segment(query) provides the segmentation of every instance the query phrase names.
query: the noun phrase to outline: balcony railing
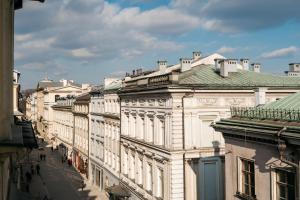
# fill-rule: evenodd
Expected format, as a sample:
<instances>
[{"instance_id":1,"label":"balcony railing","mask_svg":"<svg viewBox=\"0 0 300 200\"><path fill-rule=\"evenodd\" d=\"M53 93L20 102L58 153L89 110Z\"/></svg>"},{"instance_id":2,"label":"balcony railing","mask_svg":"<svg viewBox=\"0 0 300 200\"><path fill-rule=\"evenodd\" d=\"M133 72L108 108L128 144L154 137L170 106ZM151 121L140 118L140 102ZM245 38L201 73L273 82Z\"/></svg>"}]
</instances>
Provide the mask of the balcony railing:
<instances>
[{"instance_id":1,"label":"balcony railing","mask_svg":"<svg viewBox=\"0 0 300 200\"><path fill-rule=\"evenodd\" d=\"M255 107L256 108L242 107L231 107L231 116L234 117L248 118L252 119L267 120L274 120L285 121L296 122L300 122L300 110L288 109L271 109Z\"/></svg>"}]
</instances>

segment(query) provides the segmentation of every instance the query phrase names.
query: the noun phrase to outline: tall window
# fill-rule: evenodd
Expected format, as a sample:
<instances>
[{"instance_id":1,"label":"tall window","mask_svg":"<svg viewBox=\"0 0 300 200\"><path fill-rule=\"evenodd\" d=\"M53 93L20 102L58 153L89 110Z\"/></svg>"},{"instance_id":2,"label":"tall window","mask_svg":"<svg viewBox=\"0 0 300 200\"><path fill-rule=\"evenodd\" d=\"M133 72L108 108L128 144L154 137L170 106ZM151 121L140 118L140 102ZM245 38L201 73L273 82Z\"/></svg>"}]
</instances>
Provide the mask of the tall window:
<instances>
[{"instance_id":1,"label":"tall window","mask_svg":"<svg viewBox=\"0 0 300 200\"><path fill-rule=\"evenodd\" d=\"M123 171L124 169L124 174L127 175L128 175L128 154L124 149L124 157L123 162L124 160L124 164L123 167L124 165Z\"/></svg>"},{"instance_id":2,"label":"tall window","mask_svg":"<svg viewBox=\"0 0 300 200\"><path fill-rule=\"evenodd\" d=\"M276 182L277 200L295 200L295 174L291 172L283 170L278 170L280 169L276 170Z\"/></svg>"},{"instance_id":3,"label":"tall window","mask_svg":"<svg viewBox=\"0 0 300 200\"><path fill-rule=\"evenodd\" d=\"M148 123L149 121L148 130L148 142L153 142L154 138L154 119L153 118L149 118Z\"/></svg>"},{"instance_id":4,"label":"tall window","mask_svg":"<svg viewBox=\"0 0 300 200\"><path fill-rule=\"evenodd\" d=\"M147 191L152 192L153 189L152 188L153 184L152 181L153 183L152 171L152 167L151 163L147 163L146 180L147 180L146 184L147 182L146 189Z\"/></svg>"},{"instance_id":5,"label":"tall window","mask_svg":"<svg viewBox=\"0 0 300 200\"><path fill-rule=\"evenodd\" d=\"M143 169L142 162L142 158L139 158L138 156L137 163L137 171L138 169L137 173L138 175L137 180L138 178L137 182L140 186L141 185L143 184Z\"/></svg>"},{"instance_id":6,"label":"tall window","mask_svg":"<svg viewBox=\"0 0 300 200\"><path fill-rule=\"evenodd\" d=\"M242 191L243 195L247 196L248 197L256 197L255 192L255 178L254 165L254 161L247 160L243 159L241 159L241 165L242 174L241 172L242 178Z\"/></svg>"},{"instance_id":7,"label":"tall window","mask_svg":"<svg viewBox=\"0 0 300 200\"><path fill-rule=\"evenodd\" d=\"M156 196L160 198L163 198L164 188L164 184L163 186L164 182L163 173L163 169L159 168L157 170L157 194Z\"/></svg>"}]
</instances>

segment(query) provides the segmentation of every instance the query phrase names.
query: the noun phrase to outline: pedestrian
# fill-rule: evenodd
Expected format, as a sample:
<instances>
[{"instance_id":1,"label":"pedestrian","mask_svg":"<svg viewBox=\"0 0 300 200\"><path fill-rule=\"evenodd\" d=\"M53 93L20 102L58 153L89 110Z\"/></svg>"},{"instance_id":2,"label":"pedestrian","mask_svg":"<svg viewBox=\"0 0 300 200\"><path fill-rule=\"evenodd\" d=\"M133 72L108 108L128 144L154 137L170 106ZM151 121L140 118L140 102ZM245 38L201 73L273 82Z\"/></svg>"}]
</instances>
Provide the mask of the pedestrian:
<instances>
[{"instance_id":1,"label":"pedestrian","mask_svg":"<svg viewBox=\"0 0 300 200\"><path fill-rule=\"evenodd\" d=\"M31 166L31 173L33 176L35 172L34 171L34 167L32 163Z\"/></svg>"},{"instance_id":2,"label":"pedestrian","mask_svg":"<svg viewBox=\"0 0 300 200\"><path fill-rule=\"evenodd\" d=\"M84 180L82 180L81 182L81 186L82 192L85 186Z\"/></svg>"},{"instance_id":3,"label":"pedestrian","mask_svg":"<svg viewBox=\"0 0 300 200\"><path fill-rule=\"evenodd\" d=\"M40 165L38 163L36 166L37 175L40 175Z\"/></svg>"},{"instance_id":4,"label":"pedestrian","mask_svg":"<svg viewBox=\"0 0 300 200\"><path fill-rule=\"evenodd\" d=\"M26 182L29 183L30 183L32 178L30 173L29 172L28 170L25 174L26 178Z\"/></svg>"},{"instance_id":5,"label":"pedestrian","mask_svg":"<svg viewBox=\"0 0 300 200\"><path fill-rule=\"evenodd\" d=\"M43 157L42 153L41 155L40 153L40 159L42 162Z\"/></svg>"},{"instance_id":6,"label":"pedestrian","mask_svg":"<svg viewBox=\"0 0 300 200\"><path fill-rule=\"evenodd\" d=\"M43 198L43 200L49 200L47 195L46 194Z\"/></svg>"}]
</instances>

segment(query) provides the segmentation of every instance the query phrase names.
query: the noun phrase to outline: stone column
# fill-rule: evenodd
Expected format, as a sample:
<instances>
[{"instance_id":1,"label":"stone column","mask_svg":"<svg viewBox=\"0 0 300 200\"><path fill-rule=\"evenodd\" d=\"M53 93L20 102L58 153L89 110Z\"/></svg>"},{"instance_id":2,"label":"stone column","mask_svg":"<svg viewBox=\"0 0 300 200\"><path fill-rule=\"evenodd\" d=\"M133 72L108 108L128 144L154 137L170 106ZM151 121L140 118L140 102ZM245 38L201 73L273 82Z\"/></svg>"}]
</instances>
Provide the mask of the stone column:
<instances>
[{"instance_id":1,"label":"stone column","mask_svg":"<svg viewBox=\"0 0 300 200\"><path fill-rule=\"evenodd\" d=\"M1 123L0 130L0 140L11 139L11 125L13 122L13 105L12 107L13 95L12 93L13 89L13 81L12 77L13 65L13 48L14 26L14 5L13 0L1 0L0 3L0 125Z\"/></svg>"}]
</instances>

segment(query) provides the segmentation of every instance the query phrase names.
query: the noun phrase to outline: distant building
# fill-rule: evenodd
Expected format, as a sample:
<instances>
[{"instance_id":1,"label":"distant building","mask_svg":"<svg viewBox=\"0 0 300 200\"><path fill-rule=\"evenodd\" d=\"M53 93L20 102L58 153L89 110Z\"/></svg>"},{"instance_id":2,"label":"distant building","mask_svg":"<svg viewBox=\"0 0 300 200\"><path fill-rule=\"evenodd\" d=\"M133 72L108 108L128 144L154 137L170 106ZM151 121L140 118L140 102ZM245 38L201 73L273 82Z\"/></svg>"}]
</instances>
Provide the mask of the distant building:
<instances>
[{"instance_id":1,"label":"distant building","mask_svg":"<svg viewBox=\"0 0 300 200\"><path fill-rule=\"evenodd\" d=\"M222 133L225 139L225 176L226 200L245 199L262 199L266 200L281 199L295 200L300 197L299 183L300 177L299 169L300 165L299 153L300 143L300 92L261 107L253 108L231 108L232 117L229 119L222 119L213 125L214 129Z\"/></svg>"},{"instance_id":2,"label":"distant building","mask_svg":"<svg viewBox=\"0 0 300 200\"><path fill-rule=\"evenodd\" d=\"M72 160L73 143L74 139L74 126L73 105L76 97L74 96L68 96L66 97L61 97L57 99L57 104L56 104L52 106L53 112L53 134L55 138L55 144L54 146L58 147L60 151L62 156L66 156L68 159Z\"/></svg>"},{"instance_id":3,"label":"distant building","mask_svg":"<svg viewBox=\"0 0 300 200\"><path fill-rule=\"evenodd\" d=\"M119 187L120 169L120 151L119 147L120 143L120 105L119 98L117 93L121 86L121 80L115 79L110 79L106 78L103 88L91 92L91 100L90 109L91 107L90 120L91 125L90 134L90 171L91 175L90 178L93 184L99 186L101 190L107 189L113 186Z\"/></svg>"},{"instance_id":4,"label":"distant building","mask_svg":"<svg viewBox=\"0 0 300 200\"><path fill-rule=\"evenodd\" d=\"M39 82L37 88L37 113L38 115L37 126L39 133L46 137L50 139L55 139L53 135L53 111L52 106L56 104L57 99L61 97L65 97L71 95L77 96L82 93L82 90L87 88L84 88L80 85L75 83L71 80L60 80L58 83L48 79L46 79Z\"/></svg>"},{"instance_id":5,"label":"distant building","mask_svg":"<svg viewBox=\"0 0 300 200\"><path fill-rule=\"evenodd\" d=\"M90 95L88 92L77 97L74 103L73 109L74 121L74 141L73 146L72 157L73 163L78 170L82 173L86 174L87 178L88 176L88 166L89 144L89 111Z\"/></svg>"}]
</instances>

